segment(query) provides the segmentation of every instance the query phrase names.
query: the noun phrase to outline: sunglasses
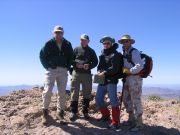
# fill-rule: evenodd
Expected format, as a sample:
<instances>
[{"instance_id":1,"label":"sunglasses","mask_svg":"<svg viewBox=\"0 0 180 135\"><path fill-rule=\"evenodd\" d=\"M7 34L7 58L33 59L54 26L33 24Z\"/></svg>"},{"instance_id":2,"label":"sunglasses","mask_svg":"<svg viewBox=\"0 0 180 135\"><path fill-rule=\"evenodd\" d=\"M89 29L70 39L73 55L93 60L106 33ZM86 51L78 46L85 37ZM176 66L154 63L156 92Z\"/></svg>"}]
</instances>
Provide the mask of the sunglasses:
<instances>
[{"instance_id":1,"label":"sunglasses","mask_svg":"<svg viewBox=\"0 0 180 135\"><path fill-rule=\"evenodd\" d=\"M103 45L110 45L112 43L108 42L104 42Z\"/></svg>"},{"instance_id":2,"label":"sunglasses","mask_svg":"<svg viewBox=\"0 0 180 135\"><path fill-rule=\"evenodd\" d=\"M53 33L57 34L63 34L63 32L59 31L57 31Z\"/></svg>"}]
</instances>

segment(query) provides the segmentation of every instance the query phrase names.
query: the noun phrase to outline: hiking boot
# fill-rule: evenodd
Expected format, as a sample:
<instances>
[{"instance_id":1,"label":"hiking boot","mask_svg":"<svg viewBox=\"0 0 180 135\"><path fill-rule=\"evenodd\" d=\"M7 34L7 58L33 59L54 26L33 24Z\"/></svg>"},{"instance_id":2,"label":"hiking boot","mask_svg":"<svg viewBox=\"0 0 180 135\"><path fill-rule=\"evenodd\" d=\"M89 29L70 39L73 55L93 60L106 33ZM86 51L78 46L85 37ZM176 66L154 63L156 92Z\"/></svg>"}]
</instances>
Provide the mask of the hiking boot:
<instances>
[{"instance_id":1,"label":"hiking boot","mask_svg":"<svg viewBox=\"0 0 180 135\"><path fill-rule=\"evenodd\" d=\"M83 99L82 102L82 110L83 114L87 114L88 112L89 105L90 101L90 99Z\"/></svg>"},{"instance_id":2,"label":"hiking boot","mask_svg":"<svg viewBox=\"0 0 180 135\"><path fill-rule=\"evenodd\" d=\"M71 121L75 121L77 119L77 115L75 113L71 113L69 118Z\"/></svg>"},{"instance_id":3,"label":"hiking boot","mask_svg":"<svg viewBox=\"0 0 180 135\"><path fill-rule=\"evenodd\" d=\"M119 107L112 107L112 120L111 124L114 125L119 125L120 121L120 112Z\"/></svg>"},{"instance_id":4,"label":"hiking boot","mask_svg":"<svg viewBox=\"0 0 180 135\"><path fill-rule=\"evenodd\" d=\"M90 99L83 99L82 103L83 107L82 105L83 109L82 111L85 119L89 119L90 118L88 112L89 105L90 101Z\"/></svg>"},{"instance_id":5,"label":"hiking boot","mask_svg":"<svg viewBox=\"0 0 180 135\"><path fill-rule=\"evenodd\" d=\"M42 112L43 112L42 119L42 124L45 125L47 124L48 118L48 109L43 109Z\"/></svg>"},{"instance_id":6,"label":"hiking boot","mask_svg":"<svg viewBox=\"0 0 180 135\"><path fill-rule=\"evenodd\" d=\"M129 112L129 117L127 122L125 122L125 126L135 127L133 126L137 125L135 123L135 117L133 112Z\"/></svg>"},{"instance_id":7,"label":"hiking boot","mask_svg":"<svg viewBox=\"0 0 180 135\"><path fill-rule=\"evenodd\" d=\"M136 122L136 126L130 129L131 132L135 132L139 131L143 129L142 116L141 114L139 117L138 115Z\"/></svg>"},{"instance_id":8,"label":"hiking boot","mask_svg":"<svg viewBox=\"0 0 180 135\"><path fill-rule=\"evenodd\" d=\"M59 121L60 120L64 119L64 110L59 111L61 112L57 111L56 117Z\"/></svg>"},{"instance_id":9,"label":"hiking boot","mask_svg":"<svg viewBox=\"0 0 180 135\"><path fill-rule=\"evenodd\" d=\"M83 114L85 119L89 119L90 118L88 113L85 113Z\"/></svg>"},{"instance_id":10,"label":"hiking boot","mask_svg":"<svg viewBox=\"0 0 180 135\"><path fill-rule=\"evenodd\" d=\"M112 107L112 118L111 123L108 127L108 129L111 129L117 131L121 131L119 124L120 123L119 118L120 120L120 112L119 107Z\"/></svg>"},{"instance_id":11,"label":"hiking boot","mask_svg":"<svg viewBox=\"0 0 180 135\"><path fill-rule=\"evenodd\" d=\"M78 111L78 101L71 101L70 106L70 110L71 112L76 114Z\"/></svg>"}]
</instances>

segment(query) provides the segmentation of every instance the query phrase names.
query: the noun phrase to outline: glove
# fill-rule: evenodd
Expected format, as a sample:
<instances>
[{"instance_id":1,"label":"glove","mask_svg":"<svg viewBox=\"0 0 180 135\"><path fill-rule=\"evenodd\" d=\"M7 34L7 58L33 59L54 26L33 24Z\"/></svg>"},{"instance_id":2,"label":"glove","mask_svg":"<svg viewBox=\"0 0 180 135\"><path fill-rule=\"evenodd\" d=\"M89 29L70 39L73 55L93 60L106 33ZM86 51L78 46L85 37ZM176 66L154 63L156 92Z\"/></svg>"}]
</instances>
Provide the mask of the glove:
<instances>
[{"instance_id":1,"label":"glove","mask_svg":"<svg viewBox=\"0 0 180 135\"><path fill-rule=\"evenodd\" d=\"M122 69L124 74L129 75L131 74L130 70L128 68L124 68Z\"/></svg>"}]
</instances>

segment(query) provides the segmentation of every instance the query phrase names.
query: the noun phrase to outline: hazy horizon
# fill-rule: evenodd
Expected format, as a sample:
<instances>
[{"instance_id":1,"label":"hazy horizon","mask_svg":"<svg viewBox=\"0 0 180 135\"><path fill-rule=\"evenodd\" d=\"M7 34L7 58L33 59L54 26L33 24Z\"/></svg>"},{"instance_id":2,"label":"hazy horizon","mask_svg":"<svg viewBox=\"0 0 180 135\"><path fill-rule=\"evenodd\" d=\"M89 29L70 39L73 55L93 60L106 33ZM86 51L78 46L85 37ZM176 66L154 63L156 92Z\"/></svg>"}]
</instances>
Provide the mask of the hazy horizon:
<instances>
[{"instance_id":1,"label":"hazy horizon","mask_svg":"<svg viewBox=\"0 0 180 135\"><path fill-rule=\"evenodd\" d=\"M152 85L148 85L150 86L144 85L142 89L142 94L143 96L152 95L158 95L164 98L170 98L168 99L173 98L180 99L180 85L157 85L159 86L155 85L154 86ZM14 91L21 90L28 90L33 88L34 87L40 87L43 85L18 85L14 86L0 86L0 96L7 96L9 94ZM122 86L120 85L118 85L117 91L120 92L122 91ZM55 87L53 89L53 93L56 93L57 91L57 87L55 84ZM93 85L93 86L92 90L96 91L97 90L97 86ZM70 90L70 86L68 85L66 89L69 90Z\"/></svg>"},{"instance_id":2,"label":"hazy horizon","mask_svg":"<svg viewBox=\"0 0 180 135\"><path fill-rule=\"evenodd\" d=\"M143 84L143 86L170 86L168 85L176 86L180 86L180 84L173 83L169 84L165 84L161 83L162 84ZM41 84L30 84L26 83L28 84L22 84L8 85L9 84L5 85L0 85L0 87L9 86L19 86L23 85L34 86L38 86L36 85L41 86L43 85L43 83ZM118 86L121 85L119 80ZM93 85L98 85L94 83L93 83ZM66 85L71 85L69 83Z\"/></svg>"}]
</instances>

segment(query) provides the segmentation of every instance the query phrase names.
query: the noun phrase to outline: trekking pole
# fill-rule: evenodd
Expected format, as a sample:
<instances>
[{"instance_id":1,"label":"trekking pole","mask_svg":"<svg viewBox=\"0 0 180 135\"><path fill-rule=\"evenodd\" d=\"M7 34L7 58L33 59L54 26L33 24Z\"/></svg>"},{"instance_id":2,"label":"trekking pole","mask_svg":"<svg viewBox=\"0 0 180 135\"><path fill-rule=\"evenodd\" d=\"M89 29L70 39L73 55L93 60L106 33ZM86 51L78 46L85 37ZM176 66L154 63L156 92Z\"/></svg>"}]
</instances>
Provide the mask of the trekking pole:
<instances>
[{"instance_id":1,"label":"trekking pole","mask_svg":"<svg viewBox=\"0 0 180 135\"><path fill-rule=\"evenodd\" d=\"M121 119L121 114L122 104L123 98L124 88L125 78L122 79L122 85L123 83L122 88L122 89L120 101L120 115L119 124Z\"/></svg>"}]
</instances>

